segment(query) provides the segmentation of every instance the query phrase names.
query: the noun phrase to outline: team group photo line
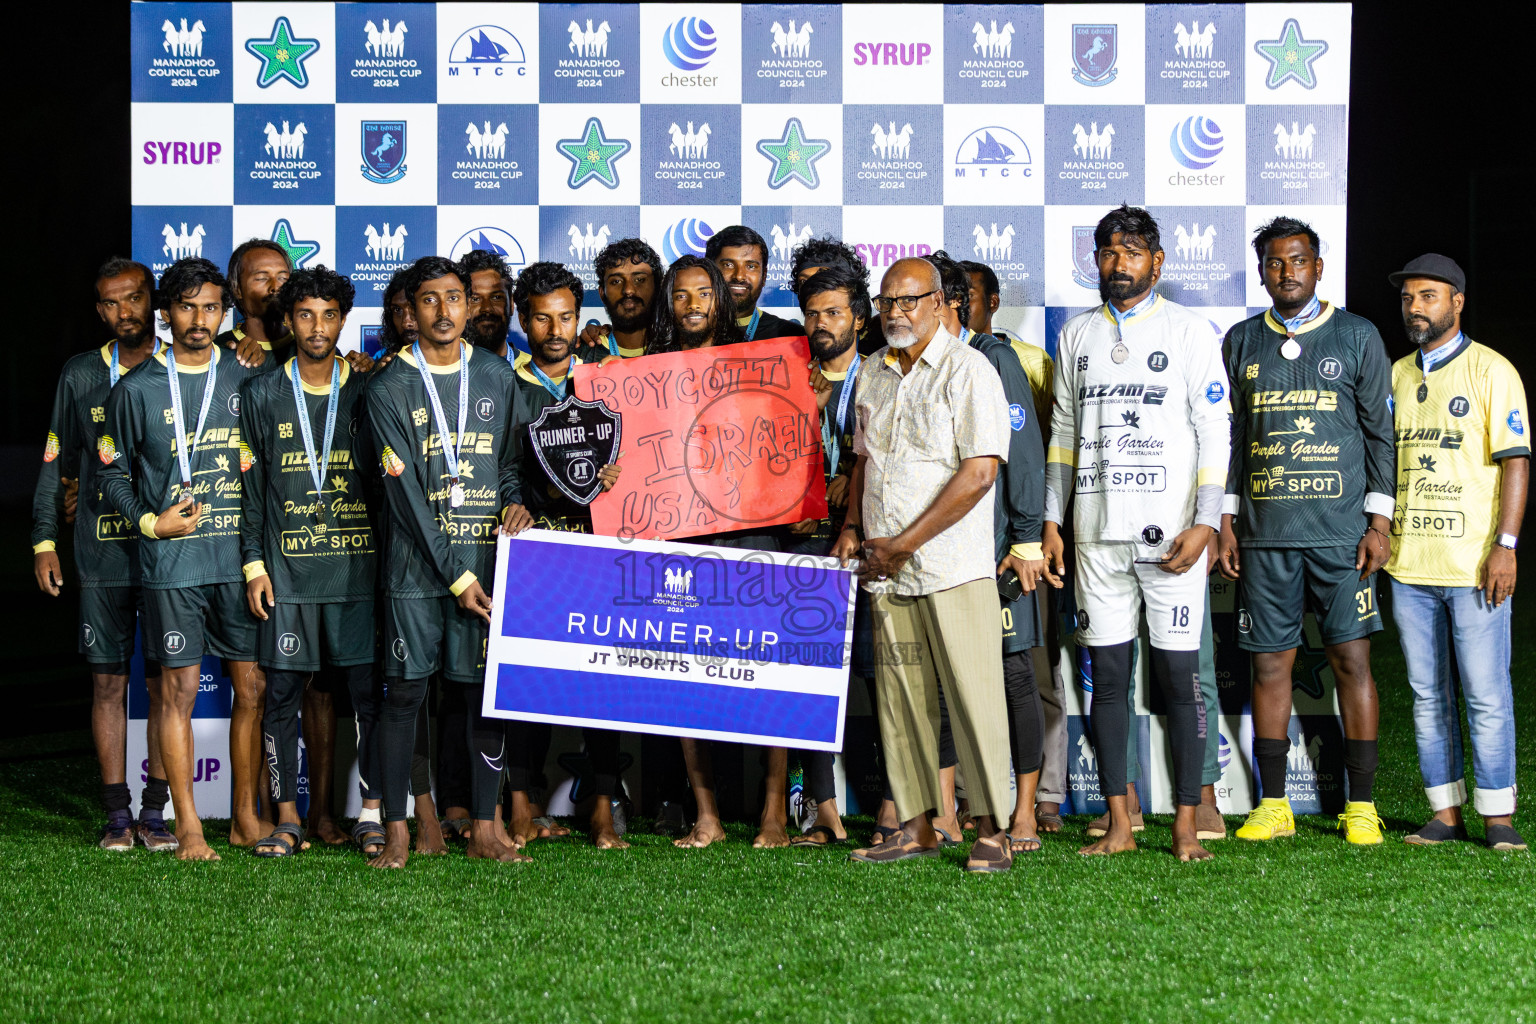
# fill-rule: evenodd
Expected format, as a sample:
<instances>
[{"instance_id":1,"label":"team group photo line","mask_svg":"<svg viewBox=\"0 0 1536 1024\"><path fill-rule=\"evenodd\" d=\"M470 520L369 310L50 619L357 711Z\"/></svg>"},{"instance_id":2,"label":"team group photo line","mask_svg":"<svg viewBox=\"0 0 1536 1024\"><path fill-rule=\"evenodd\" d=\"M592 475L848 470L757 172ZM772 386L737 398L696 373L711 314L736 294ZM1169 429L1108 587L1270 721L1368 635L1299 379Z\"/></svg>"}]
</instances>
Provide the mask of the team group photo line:
<instances>
[{"instance_id":1,"label":"team group photo line","mask_svg":"<svg viewBox=\"0 0 1536 1024\"><path fill-rule=\"evenodd\" d=\"M355 285L324 264L295 268L286 247L258 237L236 246L224 265L187 256L160 274L120 256L101 264L93 295L110 340L67 361L59 381L33 504L34 573L44 595L79 591L79 648L94 678L92 728L101 771L102 850L172 851L179 860L216 860L194 805L194 720L205 656L222 659L235 696L229 714L230 844L271 859L351 841L375 868L463 845L468 858L529 863L529 843L572 833L545 810L551 722L581 723L587 838L601 850L628 846L621 728L678 738L645 767L662 785L655 827L686 849L724 841L712 753L723 737L763 737L758 847L838 847L851 862L879 864L937 855L974 828L965 871L1004 872L1063 829L1061 781L1042 766L1066 758L1060 680L1032 660L1066 625L1093 690L1088 724L1107 813L1088 824L1085 856L1133 851L1144 820L1134 781L1137 659L1163 704L1174 801L1172 854L1195 862L1228 833L1213 792L1219 775L1208 574L1236 581L1238 646L1253 660L1252 755L1260 798L1234 836L1259 843L1297 834L1285 782L1294 664L1310 612L1337 682L1348 796L1337 829L1351 845L1384 842L1374 802L1379 707L1369 652L1387 586L1413 693L1413 726L1430 815L1408 844L1467 840L1458 686L1465 696L1478 812L1493 850L1518 850L1509 629L1529 465L1524 387L1509 360L1461 332L1467 277L1452 258L1427 253L1388 275L1414 354L1390 364L1377 326L1317 296L1326 245L1309 223L1281 214L1251 236L1255 270L1273 305L1227 330L1157 291L1165 257L1159 224L1145 208L1118 206L1091 233L1101 304L1066 320L1052 356L994 325L1000 285L992 267L939 252L896 260L875 281L858 249L834 237L804 238L789 257L800 322L761 309L770 245L751 225L730 225L669 264L642 238L611 240L595 257L601 315L583 309L583 282L561 262L532 262L515 274L497 251L417 258L388 281L375 355L337 350ZM872 837L860 845L842 822L834 772L850 678L868 687L885 783ZM348 833L329 784L338 718L355 718L360 812ZM135 815L127 762L127 694L137 645L149 700L143 789ZM802 766L808 818L792 837L786 794L791 752ZM310 788L307 816L299 806L301 720ZM56 550L69 537L73 580Z\"/></svg>"}]
</instances>

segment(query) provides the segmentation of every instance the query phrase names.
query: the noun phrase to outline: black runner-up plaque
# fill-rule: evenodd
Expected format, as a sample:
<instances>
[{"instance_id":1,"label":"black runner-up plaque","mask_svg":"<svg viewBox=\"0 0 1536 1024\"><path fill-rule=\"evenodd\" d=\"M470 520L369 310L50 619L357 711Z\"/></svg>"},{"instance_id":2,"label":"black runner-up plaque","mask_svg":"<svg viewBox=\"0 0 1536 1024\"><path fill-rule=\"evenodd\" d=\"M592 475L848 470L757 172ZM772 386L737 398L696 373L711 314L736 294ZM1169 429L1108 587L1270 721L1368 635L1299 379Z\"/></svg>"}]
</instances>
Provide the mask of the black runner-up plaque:
<instances>
[{"instance_id":1,"label":"black runner-up plaque","mask_svg":"<svg viewBox=\"0 0 1536 1024\"><path fill-rule=\"evenodd\" d=\"M529 426L530 440L538 461L555 485L577 504L589 505L600 492L599 468L612 462L620 443L621 416L603 403L584 401L572 395L559 403L545 408L539 418Z\"/></svg>"}]
</instances>

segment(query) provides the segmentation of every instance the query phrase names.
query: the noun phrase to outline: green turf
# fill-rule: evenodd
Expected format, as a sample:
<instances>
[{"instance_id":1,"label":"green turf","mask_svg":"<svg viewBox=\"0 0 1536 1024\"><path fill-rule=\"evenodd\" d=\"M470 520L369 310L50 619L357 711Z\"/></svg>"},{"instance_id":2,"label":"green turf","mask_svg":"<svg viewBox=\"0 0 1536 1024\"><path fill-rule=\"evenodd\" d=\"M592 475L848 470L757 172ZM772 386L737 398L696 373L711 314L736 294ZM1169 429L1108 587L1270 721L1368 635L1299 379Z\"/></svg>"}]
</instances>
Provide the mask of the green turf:
<instances>
[{"instance_id":1,"label":"green turf","mask_svg":"<svg viewBox=\"0 0 1536 1024\"><path fill-rule=\"evenodd\" d=\"M1536 863L1530 855L1493 853L1469 843L1414 850L1400 840L1427 815L1416 768L1401 658L1389 634L1376 644L1384 723L1377 802L1392 831L1384 848L1349 849L1323 819L1302 819L1297 838L1263 846L1224 840L1213 863L1181 866L1169 854L1167 819L1150 818L1141 852L1106 860L1077 858L1085 821L1076 819L1005 877L965 877L959 850L937 860L883 867L849 864L838 851L751 851L749 828L732 826L728 844L689 852L642 834L631 851L600 853L574 839L534 843L532 866L472 864L461 855L414 859L404 872L373 872L349 849L313 850L287 862L263 862L222 842L224 822L211 823L220 864L185 865L140 851L112 856L94 849L96 769L88 756L63 758L17 746L0 765L0 956L0 1008L7 1020L244 1020L811 1021L1143 1020L1344 1021L1536 1021ZM1532 722L1536 654L1516 653L1517 714ZM1520 741L1524 781L1536 754L1529 727ZM1536 617L1518 614L1516 636Z\"/></svg>"}]
</instances>

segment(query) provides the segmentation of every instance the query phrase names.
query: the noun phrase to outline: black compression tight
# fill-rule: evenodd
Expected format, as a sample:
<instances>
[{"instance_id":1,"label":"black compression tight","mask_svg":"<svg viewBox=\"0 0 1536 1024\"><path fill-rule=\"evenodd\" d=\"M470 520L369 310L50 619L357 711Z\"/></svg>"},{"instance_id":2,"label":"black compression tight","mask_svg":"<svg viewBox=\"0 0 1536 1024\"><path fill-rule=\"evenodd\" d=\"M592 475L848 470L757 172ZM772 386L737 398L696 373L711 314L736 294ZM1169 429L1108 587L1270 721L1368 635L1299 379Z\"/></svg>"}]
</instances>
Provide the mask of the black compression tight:
<instances>
[{"instance_id":1,"label":"black compression tight","mask_svg":"<svg viewBox=\"0 0 1536 1024\"><path fill-rule=\"evenodd\" d=\"M1175 803L1180 806L1199 805L1204 747L1209 725L1199 687L1198 651L1170 651L1151 648L1151 675L1164 694L1174 771ZM1091 718L1102 793L1107 797L1125 793L1127 768L1126 754L1130 716L1127 696L1131 682L1131 640L1121 644L1090 648L1095 679Z\"/></svg>"},{"instance_id":2,"label":"black compression tight","mask_svg":"<svg viewBox=\"0 0 1536 1024\"><path fill-rule=\"evenodd\" d=\"M411 768L414 754L418 712L426 696L428 679L387 679L378 732L381 783L385 821L405 821L409 796Z\"/></svg>"},{"instance_id":3,"label":"black compression tight","mask_svg":"<svg viewBox=\"0 0 1536 1024\"><path fill-rule=\"evenodd\" d=\"M508 763L507 750L508 724L506 720L483 716L479 700L470 699L467 734L470 761L469 780L471 817L478 821L490 821L495 819L497 805L500 800L503 775ZM445 680L445 686L462 685Z\"/></svg>"},{"instance_id":4,"label":"black compression tight","mask_svg":"<svg viewBox=\"0 0 1536 1024\"><path fill-rule=\"evenodd\" d=\"M300 727L299 716L306 685L312 673L267 669L268 688L262 724L264 748L269 770L270 795L275 804L296 802L299 767L298 744ZM335 669L344 678L354 706L358 730L358 753L362 792L365 798L380 795L369 790L370 780L378 778L373 725L377 718L377 700L373 690L373 665L366 664Z\"/></svg>"},{"instance_id":5,"label":"black compression tight","mask_svg":"<svg viewBox=\"0 0 1536 1024\"><path fill-rule=\"evenodd\" d=\"M1025 775L1038 771L1042 765L1044 727L1043 708L1033 669L1031 652L1027 649L1003 655L1004 691L1008 714L1010 745L1014 774Z\"/></svg>"}]
</instances>

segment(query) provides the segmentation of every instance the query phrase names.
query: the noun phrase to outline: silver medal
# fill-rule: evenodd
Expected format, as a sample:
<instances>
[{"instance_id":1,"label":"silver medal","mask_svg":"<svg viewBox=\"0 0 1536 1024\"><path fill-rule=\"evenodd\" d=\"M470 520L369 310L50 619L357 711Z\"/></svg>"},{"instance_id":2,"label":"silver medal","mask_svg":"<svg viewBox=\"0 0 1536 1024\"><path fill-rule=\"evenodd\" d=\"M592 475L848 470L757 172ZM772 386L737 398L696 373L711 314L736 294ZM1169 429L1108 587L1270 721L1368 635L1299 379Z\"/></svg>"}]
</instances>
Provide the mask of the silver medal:
<instances>
[{"instance_id":1,"label":"silver medal","mask_svg":"<svg viewBox=\"0 0 1536 1024\"><path fill-rule=\"evenodd\" d=\"M1122 364L1129 358L1129 349L1121 342L1117 342L1116 346L1112 349L1111 356L1112 360L1117 364Z\"/></svg>"},{"instance_id":2,"label":"silver medal","mask_svg":"<svg viewBox=\"0 0 1536 1024\"><path fill-rule=\"evenodd\" d=\"M1301 351L1301 346L1293 337L1289 337L1280 348L1280 353L1286 360L1294 360L1300 357Z\"/></svg>"},{"instance_id":3,"label":"silver medal","mask_svg":"<svg viewBox=\"0 0 1536 1024\"><path fill-rule=\"evenodd\" d=\"M449 502L452 508L457 508L462 506L465 500L465 491L461 483L455 482L451 486L449 496Z\"/></svg>"}]
</instances>

